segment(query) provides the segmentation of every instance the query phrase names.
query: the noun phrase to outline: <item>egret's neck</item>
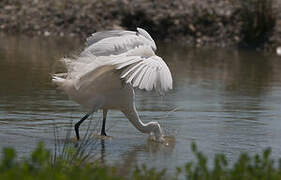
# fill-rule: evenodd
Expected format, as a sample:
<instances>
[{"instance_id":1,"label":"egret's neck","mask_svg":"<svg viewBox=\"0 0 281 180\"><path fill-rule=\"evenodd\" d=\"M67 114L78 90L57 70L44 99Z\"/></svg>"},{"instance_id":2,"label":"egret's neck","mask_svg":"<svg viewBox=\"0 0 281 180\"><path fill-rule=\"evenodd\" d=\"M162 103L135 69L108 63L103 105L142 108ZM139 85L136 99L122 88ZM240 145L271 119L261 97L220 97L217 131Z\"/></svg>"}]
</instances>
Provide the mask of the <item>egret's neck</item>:
<instances>
[{"instance_id":1,"label":"egret's neck","mask_svg":"<svg viewBox=\"0 0 281 180\"><path fill-rule=\"evenodd\" d=\"M145 133L154 133L157 139L158 138L163 136L162 134L162 130L159 124L156 122L143 123L140 119L137 112L134 103L132 106L127 108L122 111L130 121L140 132Z\"/></svg>"}]
</instances>

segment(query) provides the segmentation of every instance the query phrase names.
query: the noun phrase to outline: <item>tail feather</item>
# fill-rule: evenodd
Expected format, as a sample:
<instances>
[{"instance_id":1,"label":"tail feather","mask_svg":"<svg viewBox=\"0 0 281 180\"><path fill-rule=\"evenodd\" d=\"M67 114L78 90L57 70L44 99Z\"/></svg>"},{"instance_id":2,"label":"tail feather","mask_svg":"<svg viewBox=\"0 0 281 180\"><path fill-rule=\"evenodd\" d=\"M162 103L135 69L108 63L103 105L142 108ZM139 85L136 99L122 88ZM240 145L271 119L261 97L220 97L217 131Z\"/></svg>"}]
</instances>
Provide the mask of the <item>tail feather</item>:
<instances>
[{"instance_id":1,"label":"tail feather","mask_svg":"<svg viewBox=\"0 0 281 180\"><path fill-rule=\"evenodd\" d=\"M52 82L58 86L62 86L65 82L67 80L56 75L53 75L52 78Z\"/></svg>"},{"instance_id":2,"label":"tail feather","mask_svg":"<svg viewBox=\"0 0 281 180\"><path fill-rule=\"evenodd\" d=\"M59 74L53 74L52 77L52 83L53 83L58 86L58 89L60 89L64 91L69 95L71 95L72 92L73 94L72 90L73 85L72 81L65 78L66 77L66 73L61 73Z\"/></svg>"}]
</instances>

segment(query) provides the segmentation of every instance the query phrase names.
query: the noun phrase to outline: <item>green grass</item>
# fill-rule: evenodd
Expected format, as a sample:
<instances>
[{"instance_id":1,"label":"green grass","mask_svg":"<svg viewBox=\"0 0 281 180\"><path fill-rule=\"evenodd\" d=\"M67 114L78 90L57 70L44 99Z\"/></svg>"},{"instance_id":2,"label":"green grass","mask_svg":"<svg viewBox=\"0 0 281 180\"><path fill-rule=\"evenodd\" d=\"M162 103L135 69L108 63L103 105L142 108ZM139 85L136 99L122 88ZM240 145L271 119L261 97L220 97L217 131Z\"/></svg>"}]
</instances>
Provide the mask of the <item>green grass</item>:
<instances>
[{"instance_id":1,"label":"green grass","mask_svg":"<svg viewBox=\"0 0 281 180\"><path fill-rule=\"evenodd\" d=\"M51 153L44 147L43 143L39 143L36 149L32 152L30 156L22 160L18 161L16 157L16 154L13 148L4 148L0 165L0 179L10 180L19 179L23 179L34 180L32 179L48 180L52 179L57 180L57 179L62 180L74 180L81 179L85 180L96 179L110 180L117 179L125 179L117 175L117 167L105 166L100 165L96 162L90 162L81 164L80 160L76 159L76 163L74 162L71 163L67 160L61 159L57 159L53 164ZM133 179L162 179L164 174L163 172L158 172L153 169L147 170L144 165L142 168L136 168L133 174Z\"/></svg>"},{"instance_id":2,"label":"green grass","mask_svg":"<svg viewBox=\"0 0 281 180\"><path fill-rule=\"evenodd\" d=\"M181 175L191 180L196 179L233 180L237 179L241 180L258 179L262 180L275 179L281 179L281 160L279 160L279 164L275 164L273 159L270 156L270 149L265 150L262 155L249 156L245 153L241 154L237 161L229 168L227 158L222 154L217 154L213 160L212 169L207 164L208 160L206 156L197 149L195 143L193 143L191 149L196 158L196 161L186 163L185 167L178 167L175 174L167 176L164 169L161 171L153 169L149 169L144 166L135 168L132 173L127 179L133 179L138 180L147 179L151 179L155 180L160 179L178 179L179 175ZM16 153L13 148L5 148L4 147L0 164L0 179L10 180L19 179L26 179L30 180L37 179L55 179L53 180L62 179L68 180L77 179L89 180L92 179L110 179L124 179L126 178L118 175L118 167L107 166L103 166L96 162L85 162L82 165L77 157L75 162L70 163L70 162L59 157L54 164L53 158L49 150L44 147L43 143L39 143L36 149L27 157L20 160L17 159Z\"/></svg>"},{"instance_id":3,"label":"green grass","mask_svg":"<svg viewBox=\"0 0 281 180\"><path fill-rule=\"evenodd\" d=\"M199 152L195 144L192 144L192 150L195 156L196 156L197 162L195 163L190 162L186 164L185 169L187 179L205 179L218 180L222 179L229 180L248 180L253 179L268 180L281 179L281 159L279 159L279 165L274 164L274 160L270 158L271 150L269 149L264 150L262 155L257 154L254 156L250 156L246 153L242 153L238 159L232 167L228 167L228 162L226 159L225 155L221 154L216 154L213 163L213 168L208 168L207 163L207 159L205 155Z\"/></svg>"}]
</instances>

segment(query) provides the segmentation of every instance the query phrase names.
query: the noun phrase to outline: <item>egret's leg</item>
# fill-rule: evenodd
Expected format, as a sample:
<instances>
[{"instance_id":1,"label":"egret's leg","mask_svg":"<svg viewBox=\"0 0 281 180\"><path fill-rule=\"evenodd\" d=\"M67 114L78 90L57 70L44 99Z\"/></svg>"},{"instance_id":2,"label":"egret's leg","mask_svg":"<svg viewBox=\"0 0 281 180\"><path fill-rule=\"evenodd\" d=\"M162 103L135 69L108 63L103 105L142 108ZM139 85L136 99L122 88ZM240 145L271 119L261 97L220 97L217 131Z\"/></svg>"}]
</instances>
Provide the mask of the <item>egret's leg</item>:
<instances>
[{"instance_id":1,"label":"egret's leg","mask_svg":"<svg viewBox=\"0 0 281 180\"><path fill-rule=\"evenodd\" d=\"M107 111L109 110L105 109L103 111L103 120L101 134L103 136L107 136L105 132L105 126L107 114Z\"/></svg>"},{"instance_id":2,"label":"egret's leg","mask_svg":"<svg viewBox=\"0 0 281 180\"><path fill-rule=\"evenodd\" d=\"M83 117L82 117L80 121L75 124L75 131L77 139L78 141L80 139L79 134L79 128L80 124L84 122L90 115L90 113L87 114Z\"/></svg>"}]
</instances>

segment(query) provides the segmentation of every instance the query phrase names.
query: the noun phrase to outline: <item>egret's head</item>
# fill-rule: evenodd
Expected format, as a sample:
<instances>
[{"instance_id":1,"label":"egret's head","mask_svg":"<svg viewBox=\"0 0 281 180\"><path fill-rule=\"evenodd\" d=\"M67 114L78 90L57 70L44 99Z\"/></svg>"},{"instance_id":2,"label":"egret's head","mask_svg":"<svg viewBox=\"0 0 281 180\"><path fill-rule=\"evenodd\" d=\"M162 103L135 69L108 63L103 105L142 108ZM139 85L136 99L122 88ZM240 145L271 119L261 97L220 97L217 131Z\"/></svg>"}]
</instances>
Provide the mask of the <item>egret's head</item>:
<instances>
[{"instance_id":1,"label":"egret's head","mask_svg":"<svg viewBox=\"0 0 281 180\"><path fill-rule=\"evenodd\" d=\"M155 140L160 142L164 141L164 139L163 132L159 123L157 122L151 122L152 129L151 133L155 136Z\"/></svg>"}]
</instances>

